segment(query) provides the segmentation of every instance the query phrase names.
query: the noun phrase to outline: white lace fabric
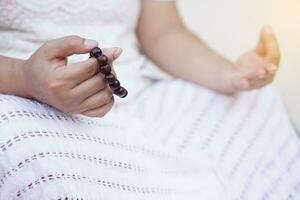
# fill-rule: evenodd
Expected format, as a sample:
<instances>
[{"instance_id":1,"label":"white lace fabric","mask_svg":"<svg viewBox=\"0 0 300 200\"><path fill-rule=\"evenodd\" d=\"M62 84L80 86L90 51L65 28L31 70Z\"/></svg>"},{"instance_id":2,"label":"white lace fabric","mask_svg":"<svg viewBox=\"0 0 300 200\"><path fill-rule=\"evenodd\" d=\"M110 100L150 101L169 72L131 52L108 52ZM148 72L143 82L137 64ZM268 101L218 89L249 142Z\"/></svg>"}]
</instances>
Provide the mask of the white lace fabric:
<instances>
[{"instance_id":1,"label":"white lace fabric","mask_svg":"<svg viewBox=\"0 0 300 200\"><path fill-rule=\"evenodd\" d=\"M68 35L75 35L98 40L101 47L121 46L124 50L124 54L115 65L118 77L131 94L131 98L116 103L111 111L103 118L91 118L80 116L69 116L47 105L30 100L8 95L0 95L0 200L159 200L284 200L300 199L300 142L290 122L286 111L279 97L271 86L260 90L242 93L231 97L222 95L185 81L176 79L151 81L142 76L142 67L146 60L138 50L135 27L139 14L140 0L134 0L0 0L0 55L3 55L26 59L41 45L47 40ZM88 55L84 55L73 60L87 59Z\"/></svg>"}]
</instances>

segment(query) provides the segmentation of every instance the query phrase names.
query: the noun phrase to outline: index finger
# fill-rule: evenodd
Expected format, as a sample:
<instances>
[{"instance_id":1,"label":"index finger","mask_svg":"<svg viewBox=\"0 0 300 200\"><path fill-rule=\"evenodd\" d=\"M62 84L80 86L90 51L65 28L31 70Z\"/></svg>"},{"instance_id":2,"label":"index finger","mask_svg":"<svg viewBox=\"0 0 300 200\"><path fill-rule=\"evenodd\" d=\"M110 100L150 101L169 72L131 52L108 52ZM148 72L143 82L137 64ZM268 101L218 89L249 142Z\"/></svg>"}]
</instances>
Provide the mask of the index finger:
<instances>
[{"instance_id":1,"label":"index finger","mask_svg":"<svg viewBox=\"0 0 300 200\"><path fill-rule=\"evenodd\" d=\"M87 60L72 64L66 67L64 71L64 77L69 79L73 81L75 85L79 84L84 81L89 79L99 72L99 68L97 60L94 58L89 58Z\"/></svg>"}]
</instances>

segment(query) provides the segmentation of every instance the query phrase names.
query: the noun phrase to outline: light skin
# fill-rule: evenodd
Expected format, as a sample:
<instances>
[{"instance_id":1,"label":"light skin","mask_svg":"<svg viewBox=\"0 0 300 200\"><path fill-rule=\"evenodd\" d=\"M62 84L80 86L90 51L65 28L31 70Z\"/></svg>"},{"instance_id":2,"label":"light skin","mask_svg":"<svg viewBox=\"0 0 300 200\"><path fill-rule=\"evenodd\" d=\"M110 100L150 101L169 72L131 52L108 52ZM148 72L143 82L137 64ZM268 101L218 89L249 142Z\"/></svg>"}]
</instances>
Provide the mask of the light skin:
<instances>
[{"instance_id":1,"label":"light skin","mask_svg":"<svg viewBox=\"0 0 300 200\"><path fill-rule=\"evenodd\" d=\"M270 27L266 26L261 31L260 39L256 48L252 49L239 57L235 63L230 62L212 50L196 36L185 27L178 13L175 3L169 2L160 2L143 0L141 15L137 31L142 51L150 58L157 63L160 68L176 77L188 80L198 84L223 93L233 93L246 90L260 88L272 82L278 68L280 60L280 52L276 38Z\"/></svg>"},{"instance_id":2,"label":"light skin","mask_svg":"<svg viewBox=\"0 0 300 200\"><path fill-rule=\"evenodd\" d=\"M103 117L112 108L114 101L113 94L107 84L104 76L99 71L97 60L93 58L73 64L68 64L67 57L76 54L85 54L98 45L96 41L84 39L77 36L66 37L46 42L43 46L38 49L31 57L26 60L15 59L4 57L0 57L0 78L1 92L33 99L46 103L69 114L81 114L92 117ZM109 49L104 49L103 52L109 59L109 63L118 58L122 52L120 48L113 48Z\"/></svg>"},{"instance_id":3,"label":"light skin","mask_svg":"<svg viewBox=\"0 0 300 200\"><path fill-rule=\"evenodd\" d=\"M271 28L267 26L262 29L257 47L245 53L232 63L212 50L185 27L178 13L175 3L143 0L140 18L136 30L141 50L163 70L176 77L184 79L217 91L228 94L260 88L272 82L279 66L280 58L280 52L276 38ZM47 42L29 58L25 60L0 56L0 92L37 100L48 104L69 114L81 114L92 117L102 117L110 111L114 102L113 95L106 82L104 76L98 71L97 62L94 58L72 64L67 63L67 58L74 54L85 54L98 45L96 41L75 36L69 36ZM105 49L104 54L108 56L110 64L119 57L122 51L119 47Z\"/></svg>"}]
</instances>

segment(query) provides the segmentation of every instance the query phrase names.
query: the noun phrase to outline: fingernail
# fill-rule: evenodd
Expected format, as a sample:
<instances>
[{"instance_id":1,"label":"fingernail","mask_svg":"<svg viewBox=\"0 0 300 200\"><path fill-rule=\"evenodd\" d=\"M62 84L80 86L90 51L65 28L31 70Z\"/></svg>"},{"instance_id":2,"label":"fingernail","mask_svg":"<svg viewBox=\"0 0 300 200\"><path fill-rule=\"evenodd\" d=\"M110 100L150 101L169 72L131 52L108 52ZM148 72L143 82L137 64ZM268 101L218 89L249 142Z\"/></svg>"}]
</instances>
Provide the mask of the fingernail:
<instances>
[{"instance_id":1,"label":"fingernail","mask_svg":"<svg viewBox=\"0 0 300 200\"><path fill-rule=\"evenodd\" d=\"M121 48L117 48L114 53L113 55L114 59L117 59L122 53L122 49Z\"/></svg>"},{"instance_id":2,"label":"fingernail","mask_svg":"<svg viewBox=\"0 0 300 200\"><path fill-rule=\"evenodd\" d=\"M84 45L84 46L88 48L93 47L97 47L98 46L98 42L94 40L86 39L85 38Z\"/></svg>"}]
</instances>

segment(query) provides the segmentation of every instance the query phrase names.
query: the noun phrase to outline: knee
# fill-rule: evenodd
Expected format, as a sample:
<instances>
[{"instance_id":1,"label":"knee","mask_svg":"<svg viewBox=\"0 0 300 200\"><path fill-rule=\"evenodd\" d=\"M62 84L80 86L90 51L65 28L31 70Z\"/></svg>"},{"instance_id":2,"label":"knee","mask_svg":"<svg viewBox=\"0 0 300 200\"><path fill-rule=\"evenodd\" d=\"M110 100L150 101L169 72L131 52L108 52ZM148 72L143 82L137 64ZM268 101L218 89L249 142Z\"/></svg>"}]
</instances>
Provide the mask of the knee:
<instances>
[{"instance_id":1,"label":"knee","mask_svg":"<svg viewBox=\"0 0 300 200\"><path fill-rule=\"evenodd\" d=\"M42 113L41 111L45 110L46 111L47 110L46 105L44 105L32 100L19 97L10 95L4 95L0 94L0 135L7 127L11 127L10 128L9 130L14 129L18 129L19 126L25 124L28 119L33 117L40 113Z\"/></svg>"}]
</instances>

